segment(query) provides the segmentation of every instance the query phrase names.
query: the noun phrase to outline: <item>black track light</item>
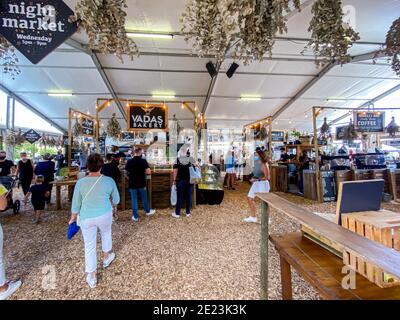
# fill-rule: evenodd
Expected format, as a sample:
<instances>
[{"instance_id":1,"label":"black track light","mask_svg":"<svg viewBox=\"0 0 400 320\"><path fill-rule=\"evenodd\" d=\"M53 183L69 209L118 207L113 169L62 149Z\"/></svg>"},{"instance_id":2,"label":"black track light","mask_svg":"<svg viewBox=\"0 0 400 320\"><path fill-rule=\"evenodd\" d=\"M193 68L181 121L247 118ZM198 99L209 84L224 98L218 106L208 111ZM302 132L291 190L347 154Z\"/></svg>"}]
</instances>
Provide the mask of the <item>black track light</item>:
<instances>
[{"instance_id":1,"label":"black track light","mask_svg":"<svg viewBox=\"0 0 400 320\"><path fill-rule=\"evenodd\" d=\"M235 63L232 63L232 64L226 73L226 76L227 74L228 78L232 78L232 77L236 71L238 69L239 65Z\"/></svg>"},{"instance_id":2,"label":"black track light","mask_svg":"<svg viewBox=\"0 0 400 320\"><path fill-rule=\"evenodd\" d=\"M212 78L217 75L217 71L215 66L212 61L209 61L206 65L207 70L210 75Z\"/></svg>"}]
</instances>

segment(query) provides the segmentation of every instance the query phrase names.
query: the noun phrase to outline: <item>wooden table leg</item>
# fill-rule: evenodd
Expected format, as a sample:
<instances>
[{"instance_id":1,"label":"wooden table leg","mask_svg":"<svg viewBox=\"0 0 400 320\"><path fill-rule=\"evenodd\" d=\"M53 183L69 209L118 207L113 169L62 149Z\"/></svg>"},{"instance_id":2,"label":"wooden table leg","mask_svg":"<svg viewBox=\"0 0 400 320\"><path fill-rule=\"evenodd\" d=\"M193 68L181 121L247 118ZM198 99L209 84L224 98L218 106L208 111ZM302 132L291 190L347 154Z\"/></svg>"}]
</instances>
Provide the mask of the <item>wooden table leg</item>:
<instances>
[{"instance_id":1,"label":"wooden table leg","mask_svg":"<svg viewBox=\"0 0 400 320\"><path fill-rule=\"evenodd\" d=\"M57 185L56 186L56 208L57 210L61 210L61 186Z\"/></svg>"},{"instance_id":2,"label":"wooden table leg","mask_svg":"<svg viewBox=\"0 0 400 320\"><path fill-rule=\"evenodd\" d=\"M261 272L260 276L261 284L261 289L260 300L268 300L268 252L269 230L268 231L269 223L269 207L266 202L262 201L261 204L261 229L260 250L261 266L260 268Z\"/></svg>"},{"instance_id":3,"label":"wooden table leg","mask_svg":"<svg viewBox=\"0 0 400 320\"><path fill-rule=\"evenodd\" d=\"M281 256L280 259L281 276L282 296L283 300L292 300L292 287L291 272L291 268L289 263Z\"/></svg>"}]
</instances>

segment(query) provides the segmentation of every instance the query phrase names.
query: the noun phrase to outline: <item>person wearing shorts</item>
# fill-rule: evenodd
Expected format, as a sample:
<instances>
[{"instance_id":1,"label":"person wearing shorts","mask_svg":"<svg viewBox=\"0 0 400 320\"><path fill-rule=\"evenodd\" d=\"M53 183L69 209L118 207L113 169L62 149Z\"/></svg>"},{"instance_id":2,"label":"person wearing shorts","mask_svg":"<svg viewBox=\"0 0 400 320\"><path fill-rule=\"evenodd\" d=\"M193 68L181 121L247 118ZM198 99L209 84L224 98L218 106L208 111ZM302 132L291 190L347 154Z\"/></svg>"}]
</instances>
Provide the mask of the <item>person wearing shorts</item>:
<instances>
[{"instance_id":1,"label":"person wearing shorts","mask_svg":"<svg viewBox=\"0 0 400 320\"><path fill-rule=\"evenodd\" d=\"M257 193L268 193L270 190L270 182L269 184L270 174L268 164L268 158L264 152L258 152L259 158L258 160L261 166L261 171L259 175L251 180L252 185L248 194L248 203L250 210L250 216L244 219L244 222L251 223L256 223L258 222L256 214L255 197Z\"/></svg>"}]
</instances>

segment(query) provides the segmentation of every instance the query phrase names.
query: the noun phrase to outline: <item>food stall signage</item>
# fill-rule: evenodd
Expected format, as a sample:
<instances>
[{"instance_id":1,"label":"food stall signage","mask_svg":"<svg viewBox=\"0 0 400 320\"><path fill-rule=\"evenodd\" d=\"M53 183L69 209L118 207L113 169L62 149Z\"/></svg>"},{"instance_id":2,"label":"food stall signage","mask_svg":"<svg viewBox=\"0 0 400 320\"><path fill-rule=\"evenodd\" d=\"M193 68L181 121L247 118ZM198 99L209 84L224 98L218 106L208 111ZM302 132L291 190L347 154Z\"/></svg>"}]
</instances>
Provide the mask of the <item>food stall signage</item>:
<instances>
[{"instance_id":1,"label":"food stall signage","mask_svg":"<svg viewBox=\"0 0 400 320\"><path fill-rule=\"evenodd\" d=\"M343 140L344 135L344 131L347 126L338 126L340 127L336 127L336 140Z\"/></svg>"},{"instance_id":2,"label":"food stall signage","mask_svg":"<svg viewBox=\"0 0 400 320\"><path fill-rule=\"evenodd\" d=\"M283 131L272 131L272 142L283 142L285 139L285 132Z\"/></svg>"},{"instance_id":3,"label":"food stall signage","mask_svg":"<svg viewBox=\"0 0 400 320\"><path fill-rule=\"evenodd\" d=\"M365 132L378 133L384 132L384 127L385 113L383 112L355 112L354 114L355 124L357 131L361 132Z\"/></svg>"},{"instance_id":4,"label":"food stall signage","mask_svg":"<svg viewBox=\"0 0 400 320\"><path fill-rule=\"evenodd\" d=\"M32 129L31 129L24 133L25 140L32 144L39 140L41 137L41 135L34 130Z\"/></svg>"},{"instance_id":5,"label":"food stall signage","mask_svg":"<svg viewBox=\"0 0 400 320\"><path fill-rule=\"evenodd\" d=\"M94 120L88 117L86 117L82 115L81 120L82 129L84 137L85 136L94 136L95 127Z\"/></svg>"},{"instance_id":6,"label":"food stall signage","mask_svg":"<svg viewBox=\"0 0 400 320\"><path fill-rule=\"evenodd\" d=\"M0 6L0 34L6 38L10 43L30 61L35 65L51 52L59 46L67 39L76 32L77 28L76 22L69 22L68 19L75 13L61 0L33 1L9 0L2 0Z\"/></svg>"},{"instance_id":7,"label":"food stall signage","mask_svg":"<svg viewBox=\"0 0 400 320\"><path fill-rule=\"evenodd\" d=\"M166 106L150 105L130 105L129 110L128 131L140 131L152 129L161 130L167 130L168 118L168 109Z\"/></svg>"}]
</instances>

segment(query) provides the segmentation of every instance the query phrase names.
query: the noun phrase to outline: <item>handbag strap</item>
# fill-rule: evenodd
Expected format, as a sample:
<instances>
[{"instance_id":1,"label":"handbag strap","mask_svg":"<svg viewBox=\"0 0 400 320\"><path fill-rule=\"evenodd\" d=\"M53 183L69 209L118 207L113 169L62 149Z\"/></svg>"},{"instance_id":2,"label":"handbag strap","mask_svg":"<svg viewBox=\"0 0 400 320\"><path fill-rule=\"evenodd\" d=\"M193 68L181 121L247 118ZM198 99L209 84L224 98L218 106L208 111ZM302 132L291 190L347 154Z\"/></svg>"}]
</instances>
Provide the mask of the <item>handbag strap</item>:
<instances>
[{"instance_id":1,"label":"handbag strap","mask_svg":"<svg viewBox=\"0 0 400 320\"><path fill-rule=\"evenodd\" d=\"M104 175L100 175L100 176L95 182L89 190L87 194L85 196L82 201L82 205L83 205L87 197L92 191L99 181L100 181L103 176Z\"/></svg>"}]
</instances>

